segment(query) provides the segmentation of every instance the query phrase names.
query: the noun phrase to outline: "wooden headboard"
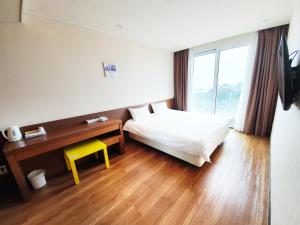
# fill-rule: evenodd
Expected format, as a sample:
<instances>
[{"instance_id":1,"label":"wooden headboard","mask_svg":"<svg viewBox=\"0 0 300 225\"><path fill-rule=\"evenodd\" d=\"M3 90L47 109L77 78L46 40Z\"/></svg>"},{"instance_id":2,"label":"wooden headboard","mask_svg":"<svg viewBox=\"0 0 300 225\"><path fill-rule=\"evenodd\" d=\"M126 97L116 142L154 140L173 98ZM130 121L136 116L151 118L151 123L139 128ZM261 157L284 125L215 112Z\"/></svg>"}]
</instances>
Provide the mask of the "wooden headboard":
<instances>
[{"instance_id":1,"label":"wooden headboard","mask_svg":"<svg viewBox=\"0 0 300 225\"><path fill-rule=\"evenodd\" d=\"M174 98L170 99L155 102L145 103L143 104L130 106L117 109L88 114L75 117L67 118L53 121L36 124L25 126L21 128L22 133L23 132L29 130L35 129L38 127L42 126L44 127L46 131L50 131L64 128L69 127L80 124L85 122L85 120L95 118L101 116L106 116L110 118L118 119L122 120L123 124L128 120L131 118L128 108L134 108L149 105L149 109L152 113L153 112L151 107L150 104L153 103L163 102L166 101L168 107L172 109L174 108Z\"/></svg>"}]
</instances>

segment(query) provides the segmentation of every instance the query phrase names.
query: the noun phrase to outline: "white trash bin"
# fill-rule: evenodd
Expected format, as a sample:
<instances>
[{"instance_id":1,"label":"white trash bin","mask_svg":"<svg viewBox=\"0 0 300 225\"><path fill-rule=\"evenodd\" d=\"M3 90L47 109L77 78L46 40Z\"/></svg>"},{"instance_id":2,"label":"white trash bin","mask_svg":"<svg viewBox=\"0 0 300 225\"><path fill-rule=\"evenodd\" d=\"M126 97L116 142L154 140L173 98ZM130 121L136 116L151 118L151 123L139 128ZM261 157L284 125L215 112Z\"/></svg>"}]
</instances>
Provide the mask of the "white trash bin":
<instances>
[{"instance_id":1,"label":"white trash bin","mask_svg":"<svg viewBox=\"0 0 300 225\"><path fill-rule=\"evenodd\" d=\"M33 189L38 189L46 185L45 172L45 170L41 169L37 169L39 170L35 170L31 172L27 175L27 177L30 181L32 185L35 188Z\"/></svg>"}]
</instances>

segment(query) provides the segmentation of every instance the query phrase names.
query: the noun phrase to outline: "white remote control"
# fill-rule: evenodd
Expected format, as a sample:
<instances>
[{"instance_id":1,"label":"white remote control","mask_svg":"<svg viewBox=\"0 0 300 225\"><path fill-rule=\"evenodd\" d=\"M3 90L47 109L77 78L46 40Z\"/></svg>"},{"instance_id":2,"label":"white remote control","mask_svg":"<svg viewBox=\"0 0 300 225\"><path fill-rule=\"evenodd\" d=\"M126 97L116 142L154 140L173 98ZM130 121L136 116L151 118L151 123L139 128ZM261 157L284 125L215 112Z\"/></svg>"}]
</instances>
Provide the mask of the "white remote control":
<instances>
[{"instance_id":1,"label":"white remote control","mask_svg":"<svg viewBox=\"0 0 300 225\"><path fill-rule=\"evenodd\" d=\"M86 123L90 124L98 122L98 121L103 122L107 121L108 119L108 117L102 116L100 116L100 117L92 119L86 120Z\"/></svg>"},{"instance_id":2,"label":"white remote control","mask_svg":"<svg viewBox=\"0 0 300 225\"><path fill-rule=\"evenodd\" d=\"M104 122L108 120L108 117L102 116L100 116L99 119L99 121Z\"/></svg>"},{"instance_id":3,"label":"white remote control","mask_svg":"<svg viewBox=\"0 0 300 225\"><path fill-rule=\"evenodd\" d=\"M99 121L99 118L95 118L95 119L86 120L87 123L90 124L95 123Z\"/></svg>"}]
</instances>

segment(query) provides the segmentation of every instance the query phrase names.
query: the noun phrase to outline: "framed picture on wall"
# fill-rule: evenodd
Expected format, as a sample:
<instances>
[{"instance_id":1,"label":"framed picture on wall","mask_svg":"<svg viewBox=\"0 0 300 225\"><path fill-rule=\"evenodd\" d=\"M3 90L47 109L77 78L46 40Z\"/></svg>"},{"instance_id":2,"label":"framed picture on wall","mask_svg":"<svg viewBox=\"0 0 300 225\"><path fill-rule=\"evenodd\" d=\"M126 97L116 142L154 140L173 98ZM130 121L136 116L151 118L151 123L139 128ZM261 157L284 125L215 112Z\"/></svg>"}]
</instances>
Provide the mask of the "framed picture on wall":
<instances>
[{"instance_id":1,"label":"framed picture on wall","mask_svg":"<svg viewBox=\"0 0 300 225\"><path fill-rule=\"evenodd\" d=\"M103 65L105 76L106 77L116 77L118 76L118 72L117 74L118 70L117 65L114 63L108 62L104 62Z\"/></svg>"}]
</instances>

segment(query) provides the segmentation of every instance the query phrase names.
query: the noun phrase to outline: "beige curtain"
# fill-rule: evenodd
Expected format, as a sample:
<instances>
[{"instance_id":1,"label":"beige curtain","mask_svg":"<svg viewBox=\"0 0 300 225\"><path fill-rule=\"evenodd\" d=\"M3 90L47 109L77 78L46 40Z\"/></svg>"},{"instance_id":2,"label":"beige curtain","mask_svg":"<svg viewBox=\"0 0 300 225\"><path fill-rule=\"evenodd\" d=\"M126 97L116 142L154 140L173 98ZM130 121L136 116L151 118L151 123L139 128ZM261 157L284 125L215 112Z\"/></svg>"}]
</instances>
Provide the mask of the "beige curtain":
<instances>
[{"instance_id":1,"label":"beige curtain","mask_svg":"<svg viewBox=\"0 0 300 225\"><path fill-rule=\"evenodd\" d=\"M188 82L188 64L189 50L187 49L185 50L179 51L174 53L174 85L175 105L175 109L185 111L187 110L187 106Z\"/></svg>"},{"instance_id":2,"label":"beige curtain","mask_svg":"<svg viewBox=\"0 0 300 225\"><path fill-rule=\"evenodd\" d=\"M281 35L287 35L288 31L288 24L283 26L281 26L259 31L257 49L251 85L244 127L244 132L248 134L254 134L257 136L270 136L275 112L278 93L278 76L277 72L278 64L277 62L278 58L278 51Z\"/></svg>"}]
</instances>

